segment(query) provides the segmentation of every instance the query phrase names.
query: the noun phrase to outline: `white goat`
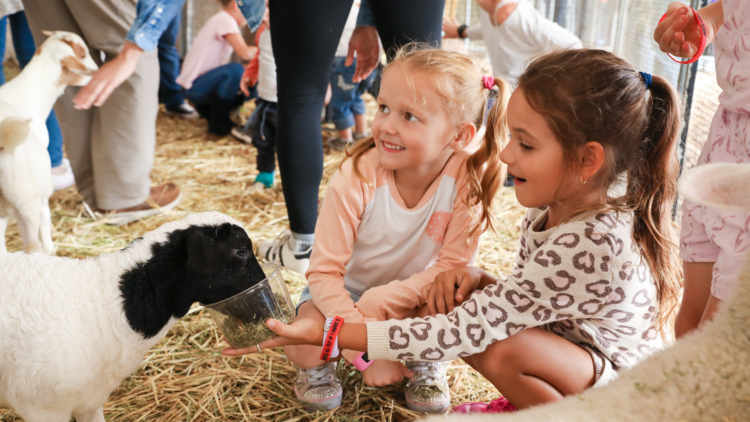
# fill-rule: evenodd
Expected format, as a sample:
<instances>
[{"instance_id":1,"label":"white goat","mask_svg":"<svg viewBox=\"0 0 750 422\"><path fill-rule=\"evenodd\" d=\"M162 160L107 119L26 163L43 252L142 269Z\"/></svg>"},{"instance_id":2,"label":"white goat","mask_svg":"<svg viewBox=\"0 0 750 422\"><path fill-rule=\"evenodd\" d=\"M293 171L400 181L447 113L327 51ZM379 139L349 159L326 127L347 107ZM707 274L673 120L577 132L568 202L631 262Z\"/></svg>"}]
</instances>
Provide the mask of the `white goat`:
<instances>
[{"instance_id":1,"label":"white goat","mask_svg":"<svg viewBox=\"0 0 750 422\"><path fill-rule=\"evenodd\" d=\"M9 405L27 422L69 422L72 414L80 422L104 422L102 407L111 392L140 365L146 352L157 343L177 320L185 315L193 302L212 303L232 296L263 280L265 276L252 251L252 243L239 222L220 213L211 212L191 215L181 220L165 224L137 239L121 251L103 255L94 260L80 260L19 252L0 255L0 352L0 407Z\"/></svg>"},{"instance_id":2,"label":"white goat","mask_svg":"<svg viewBox=\"0 0 750 422\"><path fill-rule=\"evenodd\" d=\"M15 78L0 88L0 253L6 252L5 239L8 218L15 214L26 252L43 252L49 254L53 252L51 233L51 217L48 202L53 190L50 168L51 164L47 150L49 137L45 122L55 102L68 85L85 85L90 79L90 75L98 68L89 54L85 44L78 35L66 32L44 32L49 36L23 71Z\"/></svg>"},{"instance_id":3,"label":"white goat","mask_svg":"<svg viewBox=\"0 0 750 422\"><path fill-rule=\"evenodd\" d=\"M727 301L712 321L668 348L649 357L601 389L589 390L580 395L564 399L559 402L515 413L498 415L455 415L429 419L429 421L452 420L523 422L580 422L603 421L639 422L650 421L716 421L737 422L750 420L750 250L731 300ZM687 198L699 204L736 211L750 211L750 164L717 164L699 166L686 173L679 183L681 193Z\"/></svg>"}]
</instances>

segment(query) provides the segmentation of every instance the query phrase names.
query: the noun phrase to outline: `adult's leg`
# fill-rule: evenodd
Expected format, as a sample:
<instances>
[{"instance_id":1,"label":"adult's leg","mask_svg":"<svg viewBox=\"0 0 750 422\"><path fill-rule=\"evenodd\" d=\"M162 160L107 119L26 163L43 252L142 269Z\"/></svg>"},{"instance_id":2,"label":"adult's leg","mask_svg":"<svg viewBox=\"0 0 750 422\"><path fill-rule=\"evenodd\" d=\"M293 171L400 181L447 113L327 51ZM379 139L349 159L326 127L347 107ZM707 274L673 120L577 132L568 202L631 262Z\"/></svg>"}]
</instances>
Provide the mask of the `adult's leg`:
<instances>
[{"instance_id":1,"label":"adult's leg","mask_svg":"<svg viewBox=\"0 0 750 422\"><path fill-rule=\"evenodd\" d=\"M425 42L439 47L441 42L442 20L445 0L378 0L368 2L383 46L390 59L393 55L397 48L412 41Z\"/></svg>"},{"instance_id":2,"label":"adult's leg","mask_svg":"<svg viewBox=\"0 0 750 422\"><path fill-rule=\"evenodd\" d=\"M91 151L95 182L96 206L101 209L108 210L129 208L141 204L149 197L156 139L155 130L158 107L158 59L155 51L141 55L133 74L114 90L108 100L96 110L91 127ZM136 0L66 0L71 12L84 34L84 38L93 48L104 52L108 61L116 57L136 16Z\"/></svg>"},{"instance_id":3,"label":"adult's leg","mask_svg":"<svg viewBox=\"0 0 750 422\"><path fill-rule=\"evenodd\" d=\"M158 56L160 71L159 98L159 102L164 104L167 110L173 110L180 106L184 101L184 97L182 93L182 87L174 80L179 76L180 70L180 66L179 55L175 46L179 32L181 17L179 12L171 22L158 41Z\"/></svg>"},{"instance_id":4,"label":"adult's leg","mask_svg":"<svg viewBox=\"0 0 750 422\"><path fill-rule=\"evenodd\" d=\"M97 206L94 184L94 172L91 153L91 128L96 109L84 110L75 110L72 101L79 91L80 87L68 87L63 95L57 101L55 105L55 113L59 118L61 132L67 141L67 153L75 176L77 189L87 203L93 207ZM31 0L25 0L24 4L26 17L36 44L40 45L48 38L42 34L42 30L61 31L73 32L84 38L89 45L92 58L101 66L99 53L86 38L82 30L78 25L65 0L51 0L43 2Z\"/></svg>"},{"instance_id":5,"label":"adult's leg","mask_svg":"<svg viewBox=\"0 0 750 422\"><path fill-rule=\"evenodd\" d=\"M520 409L559 400L565 396L579 393L592 386L595 380L594 367L591 355L584 349L548 331L535 327L514 335L504 340L493 343L483 352L463 359L484 376L513 404Z\"/></svg>"},{"instance_id":6,"label":"adult's leg","mask_svg":"<svg viewBox=\"0 0 750 422\"><path fill-rule=\"evenodd\" d=\"M271 26L274 30L272 41L277 68L278 106L277 149L281 178L292 232L299 235L310 235L314 233L317 216L318 195L323 166L323 148L320 121L320 117L335 51L352 4L352 0L269 0Z\"/></svg>"}]
</instances>

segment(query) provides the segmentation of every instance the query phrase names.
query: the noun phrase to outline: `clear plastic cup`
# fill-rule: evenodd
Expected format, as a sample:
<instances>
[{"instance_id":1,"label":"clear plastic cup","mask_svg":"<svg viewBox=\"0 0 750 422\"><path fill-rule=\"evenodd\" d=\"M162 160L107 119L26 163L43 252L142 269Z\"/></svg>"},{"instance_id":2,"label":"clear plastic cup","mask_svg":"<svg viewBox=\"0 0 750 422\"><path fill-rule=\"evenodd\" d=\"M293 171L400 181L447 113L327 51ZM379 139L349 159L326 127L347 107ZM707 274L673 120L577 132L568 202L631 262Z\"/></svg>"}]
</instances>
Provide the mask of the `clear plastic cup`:
<instances>
[{"instance_id":1,"label":"clear plastic cup","mask_svg":"<svg viewBox=\"0 0 750 422\"><path fill-rule=\"evenodd\" d=\"M234 348L244 348L256 345L275 336L273 332L266 327L265 321L272 318L288 324L294 320L295 314L295 308L286 287L278 262L268 262L260 265L267 277L264 280L243 292L222 301L209 305L204 305L225 336L227 342Z\"/></svg>"}]
</instances>

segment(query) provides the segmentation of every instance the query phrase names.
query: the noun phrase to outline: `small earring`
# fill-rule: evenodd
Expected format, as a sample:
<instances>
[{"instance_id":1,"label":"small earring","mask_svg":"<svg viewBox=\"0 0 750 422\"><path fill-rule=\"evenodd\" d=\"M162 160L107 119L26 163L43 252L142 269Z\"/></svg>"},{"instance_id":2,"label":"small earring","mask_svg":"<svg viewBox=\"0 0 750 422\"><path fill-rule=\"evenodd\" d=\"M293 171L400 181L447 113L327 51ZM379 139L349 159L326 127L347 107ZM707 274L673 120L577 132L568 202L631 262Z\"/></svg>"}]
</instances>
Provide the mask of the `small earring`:
<instances>
[{"instance_id":1,"label":"small earring","mask_svg":"<svg viewBox=\"0 0 750 422\"><path fill-rule=\"evenodd\" d=\"M582 184L586 184L587 183L587 179L583 179L581 175L580 177L580 181Z\"/></svg>"}]
</instances>

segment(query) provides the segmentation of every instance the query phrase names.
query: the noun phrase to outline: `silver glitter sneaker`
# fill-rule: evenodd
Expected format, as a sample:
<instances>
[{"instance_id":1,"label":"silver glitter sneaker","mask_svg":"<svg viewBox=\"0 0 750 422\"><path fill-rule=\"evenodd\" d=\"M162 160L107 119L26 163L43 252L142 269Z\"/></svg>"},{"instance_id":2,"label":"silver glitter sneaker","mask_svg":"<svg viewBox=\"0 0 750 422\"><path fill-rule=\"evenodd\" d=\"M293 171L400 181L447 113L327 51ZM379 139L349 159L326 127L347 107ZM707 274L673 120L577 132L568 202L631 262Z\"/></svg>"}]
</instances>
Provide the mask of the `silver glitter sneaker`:
<instances>
[{"instance_id":1,"label":"silver glitter sneaker","mask_svg":"<svg viewBox=\"0 0 750 422\"><path fill-rule=\"evenodd\" d=\"M408 408L417 412L426 413L445 413L450 404L450 393L447 381L447 376L448 362L437 363L408 361L410 362L405 362L406 367L415 374L406 384L405 391L406 403Z\"/></svg>"},{"instance_id":2,"label":"silver glitter sneaker","mask_svg":"<svg viewBox=\"0 0 750 422\"><path fill-rule=\"evenodd\" d=\"M336 372L337 362L330 362L314 368L308 369L297 368L294 390L298 400L305 404L305 410L308 412L329 411L341 406L343 391L340 380Z\"/></svg>"}]
</instances>

